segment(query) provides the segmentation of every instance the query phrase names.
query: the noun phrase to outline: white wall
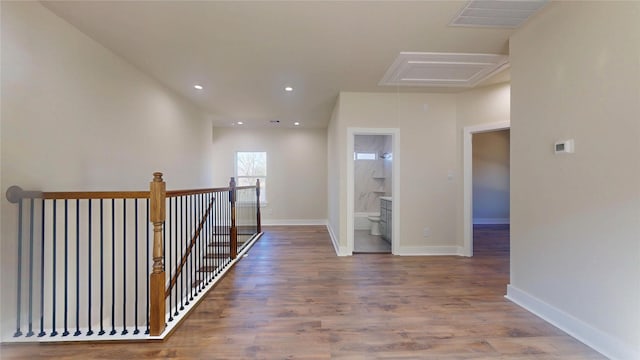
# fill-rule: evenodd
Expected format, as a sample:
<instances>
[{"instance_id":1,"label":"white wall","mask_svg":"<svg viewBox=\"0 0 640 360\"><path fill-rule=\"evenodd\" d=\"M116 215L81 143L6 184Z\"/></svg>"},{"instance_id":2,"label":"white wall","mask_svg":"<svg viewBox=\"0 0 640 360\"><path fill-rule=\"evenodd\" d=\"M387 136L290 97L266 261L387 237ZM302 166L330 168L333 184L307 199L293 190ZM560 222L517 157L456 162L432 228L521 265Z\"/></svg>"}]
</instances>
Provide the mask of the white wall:
<instances>
[{"instance_id":1,"label":"white wall","mask_svg":"<svg viewBox=\"0 0 640 360\"><path fill-rule=\"evenodd\" d=\"M640 2L554 2L511 38L512 90L511 163L511 277L509 296L550 320L612 358L640 359L640 25ZM575 153L570 155L553 155L554 141L575 138Z\"/></svg>"},{"instance_id":2,"label":"white wall","mask_svg":"<svg viewBox=\"0 0 640 360\"><path fill-rule=\"evenodd\" d=\"M329 219L339 246L347 248L346 217L352 214L346 214L346 178L341 177L337 180L336 175L345 176L347 167L346 144L348 127L399 128L401 136L401 213L400 224L393 224L401 227L400 254L458 253L463 243L462 220L463 213L462 204L463 193L462 180L462 129L466 126L505 121L509 121L509 84L502 84L468 91L460 94L378 93L342 93L329 125L329 181L332 185L329 192L330 213ZM423 236L424 227L429 227L430 234L427 238Z\"/></svg>"},{"instance_id":3,"label":"white wall","mask_svg":"<svg viewBox=\"0 0 640 360\"><path fill-rule=\"evenodd\" d=\"M509 130L502 130L473 134L472 160L473 186L473 224L509 224L509 200L510 166L509 155L510 151L509 142Z\"/></svg>"},{"instance_id":4,"label":"white wall","mask_svg":"<svg viewBox=\"0 0 640 360\"><path fill-rule=\"evenodd\" d=\"M401 209L400 223L393 225L400 227L399 253L415 253L429 251L429 247L455 244L455 179L448 180L448 172L454 172L456 167L455 95L431 94L348 93L343 91L340 96L340 110L338 119L333 119L329 129L335 126L336 141L338 149L346 149L347 127L364 128L399 128L401 137L400 154L401 159L400 182L403 190L400 196ZM330 163L337 162L346 175L346 167L352 165L347 162L348 157L344 152L336 152L336 158L329 159ZM346 223L339 236L340 245L346 246ZM346 216L346 198L340 197L340 210ZM346 192L346 181L343 177L339 184L341 194ZM423 227L430 227L431 235L427 238L423 237ZM397 160L396 153L393 161Z\"/></svg>"},{"instance_id":5,"label":"white wall","mask_svg":"<svg viewBox=\"0 0 640 360\"><path fill-rule=\"evenodd\" d=\"M510 121L510 100L511 96L509 84L499 84L491 86L475 89L461 93L456 96L456 115L457 129L458 169L457 173L462 178L463 170L463 133L465 127L496 123L504 123ZM457 243L460 247L464 245L464 190L463 178L459 179L456 200L457 207L456 212L456 235Z\"/></svg>"},{"instance_id":6,"label":"white wall","mask_svg":"<svg viewBox=\"0 0 640 360\"><path fill-rule=\"evenodd\" d=\"M169 189L211 186L212 172L209 123L198 109L127 63L50 12L37 2L1 2L1 66L1 165L2 213L2 274L0 288L2 292L2 330L13 325L8 323L9 313L14 311L13 297L15 264L15 205L8 203L3 194L10 185L17 185L30 190L60 191L83 190L146 190L154 171L163 171Z\"/></svg>"},{"instance_id":7,"label":"white wall","mask_svg":"<svg viewBox=\"0 0 640 360\"><path fill-rule=\"evenodd\" d=\"M235 174L235 154L239 151L267 151L267 204L262 210L262 219L265 224L325 224L327 213L327 137L326 129L285 128L247 129L249 128L213 128L213 151L215 155L212 162L215 170L214 182L222 186L229 183L229 177Z\"/></svg>"},{"instance_id":8,"label":"white wall","mask_svg":"<svg viewBox=\"0 0 640 360\"><path fill-rule=\"evenodd\" d=\"M341 123L340 112L340 98L337 98L327 130L327 218L328 228L336 253L340 255L347 255L346 228L346 198L346 187L341 184L346 181L346 169L340 166L340 157L344 156L346 151L346 141L341 141L340 136Z\"/></svg>"}]
</instances>

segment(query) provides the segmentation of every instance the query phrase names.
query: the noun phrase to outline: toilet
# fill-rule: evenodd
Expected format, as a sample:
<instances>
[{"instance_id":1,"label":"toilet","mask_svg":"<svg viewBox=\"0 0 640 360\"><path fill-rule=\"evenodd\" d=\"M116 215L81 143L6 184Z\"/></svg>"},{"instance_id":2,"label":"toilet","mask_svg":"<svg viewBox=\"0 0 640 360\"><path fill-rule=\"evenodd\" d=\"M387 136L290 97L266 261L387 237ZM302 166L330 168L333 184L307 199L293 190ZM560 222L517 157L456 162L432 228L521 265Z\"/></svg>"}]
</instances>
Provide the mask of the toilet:
<instances>
[{"instance_id":1,"label":"toilet","mask_svg":"<svg viewBox=\"0 0 640 360\"><path fill-rule=\"evenodd\" d=\"M367 217L371 224L370 234L378 236L381 235L379 227L380 218L379 214L378 216L369 216Z\"/></svg>"}]
</instances>

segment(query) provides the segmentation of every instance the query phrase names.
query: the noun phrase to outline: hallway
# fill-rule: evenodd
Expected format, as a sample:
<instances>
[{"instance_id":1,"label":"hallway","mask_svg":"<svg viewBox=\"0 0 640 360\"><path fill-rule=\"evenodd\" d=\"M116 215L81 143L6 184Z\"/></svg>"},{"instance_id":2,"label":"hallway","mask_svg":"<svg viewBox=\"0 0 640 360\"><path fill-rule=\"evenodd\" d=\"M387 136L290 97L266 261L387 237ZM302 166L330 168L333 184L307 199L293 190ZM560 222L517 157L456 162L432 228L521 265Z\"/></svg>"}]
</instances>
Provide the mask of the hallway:
<instances>
[{"instance_id":1,"label":"hallway","mask_svg":"<svg viewBox=\"0 0 640 360\"><path fill-rule=\"evenodd\" d=\"M326 228L322 226L298 226L294 227L266 227L264 235L244 259L238 263L167 341L155 343L36 345L1 345L0 354L1 359L85 358L118 359L148 358L201 359L372 359L377 358L434 359L604 359L599 354L542 320L504 299L509 265L503 246L483 245L488 241L475 241L476 256L472 258L454 257L400 257L387 254L345 257L335 256ZM476 234L485 239L500 237L504 240L505 229L484 229Z\"/></svg>"}]
</instances>

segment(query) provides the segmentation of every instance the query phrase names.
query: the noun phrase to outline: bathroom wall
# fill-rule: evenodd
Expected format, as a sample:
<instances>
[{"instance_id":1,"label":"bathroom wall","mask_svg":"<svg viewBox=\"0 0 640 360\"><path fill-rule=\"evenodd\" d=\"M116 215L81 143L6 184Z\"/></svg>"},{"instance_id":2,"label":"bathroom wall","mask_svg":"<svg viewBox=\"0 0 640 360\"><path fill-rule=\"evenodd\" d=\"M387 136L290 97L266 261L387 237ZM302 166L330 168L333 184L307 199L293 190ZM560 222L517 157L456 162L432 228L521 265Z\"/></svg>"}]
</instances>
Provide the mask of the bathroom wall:
<instances>
[{"instance_id":1,"label":"bathroom wall","mask_svg":"<svg viewBox=\"0 0 640 360\"><path fill-rule=\"evenodd\" d=\"M390 194L390 188L387 184L388 180L390 184L390 161L380 157L380 155L386 152L391 153L390 141L386 140L392 136L382 135L355 135L354 150L356 152L375 153L377 156L375 160L354 160L354 171L355 191L354 210L357 214L359 212L372 213L379 213L379 197Z\"/></svg>"}]
</instances>

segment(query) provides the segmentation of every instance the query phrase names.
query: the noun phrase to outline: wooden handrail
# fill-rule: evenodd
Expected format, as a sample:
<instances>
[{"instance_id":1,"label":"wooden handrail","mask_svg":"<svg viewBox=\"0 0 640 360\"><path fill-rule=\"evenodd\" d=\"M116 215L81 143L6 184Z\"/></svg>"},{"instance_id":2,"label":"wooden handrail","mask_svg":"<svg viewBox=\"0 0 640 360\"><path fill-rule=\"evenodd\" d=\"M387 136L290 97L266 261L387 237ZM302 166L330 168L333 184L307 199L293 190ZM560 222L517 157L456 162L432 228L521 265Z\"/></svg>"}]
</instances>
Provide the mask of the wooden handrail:
<instances>
[{"instance_id":1,"label":"wooden handrail","mask_svg":"<svg viewBox=\"0 0 640 360\"><path fill-rule=\"evenodd\" d=\"M229 191L232 189L229 187L224 187L220 188L197 189L189 190L173 190L167 191L167 197L174 197L192 195L207 193L214 192L222 192ZM248 189L256 188L254 186L244 186L240 187L236 187L237 190Z\"/></svg>"},{"instance_id":2,"label":"wooden handrail","mask_svg":"<svg viewBox=\"0 0 640 360\"><path fill-rule=\"evenodd\" d=\"M215 197L212 196L209 205L206 210L194 234L191 239L187 248L181 260L180 264L176 270L169 283L168 287L165 292L165 298L168 297L172 289L175 285L184 265L186 264L188 256L191 254L192 250L195 245L205 223L210 213L215 201Z\"/></svg>"},{"instance_id":3,"label":"wooden handrail","mask_svg":"<svg viewBox=\"0 0 640 360\"><path fill-rule=\"evenodd\" d=\"M42 198L42 192L36 191L25 191L18 186L14 186L9 187L6 192L6 197L9 202L13 203L17 203L22 199L27 198L32 199L38 198Z\"/></svg>"},{"instance_id":4,"label":"wooden handrail","mask_svg":"<svg viewBox=\"0 0 640 360\"><path fill-rule=\"evenodd\" d=\"M146 191L101 191L99 192L42 192L42 198L47 199L133 199L150 198L150 192Z\"/></svg>"},{"instance_id":5,"label":"wooden handrail","mask_svg":"<svg viewBox=\"0 0 640 360\"><path fill-rule=\"evenodd\" d=\"M16 204L20 199L36 199L40 198L49 200L76 199L146 199L150 198L150 191L79 191L57 192L26 191L17 186L12 186L7 189L6 196L9 201ZM231 187L223 187L221 188L191 189L166 191L166 197L175 197L200 194L215 192L231 191ZM238 190L249 189L255 188L255 186L244 186L235 188Z\"/></svg>"},{"instance_id":6,"label":"wooden handrail","mask_svg":"<svg viewBox=\"0 0 640 360\"><path fill-rule=\"evenodd\" d=\"M208 193L215 192L222 192L227 191L230 189L228 188L210 188L206 189L202 189L182 190L173 190L167 191L167 197L175 197L193 195Z\"/></svg>"},{"instance_id":7,"label":"wooden handrail","mask_svg":"<svg viewBox=\"0 0 640 360\"><path fill-rule=\"evenodd\" d=\"M6 196L10 202L15 203L22 199L44 199L48 200L57 199L120 199L132 199L149 198L150 194L148 191L105 191L89 192L85 191L81 192L53 192L31 191L26 191L17 186L12 186L7 189Z\"/></svg>"}]
</instances>

